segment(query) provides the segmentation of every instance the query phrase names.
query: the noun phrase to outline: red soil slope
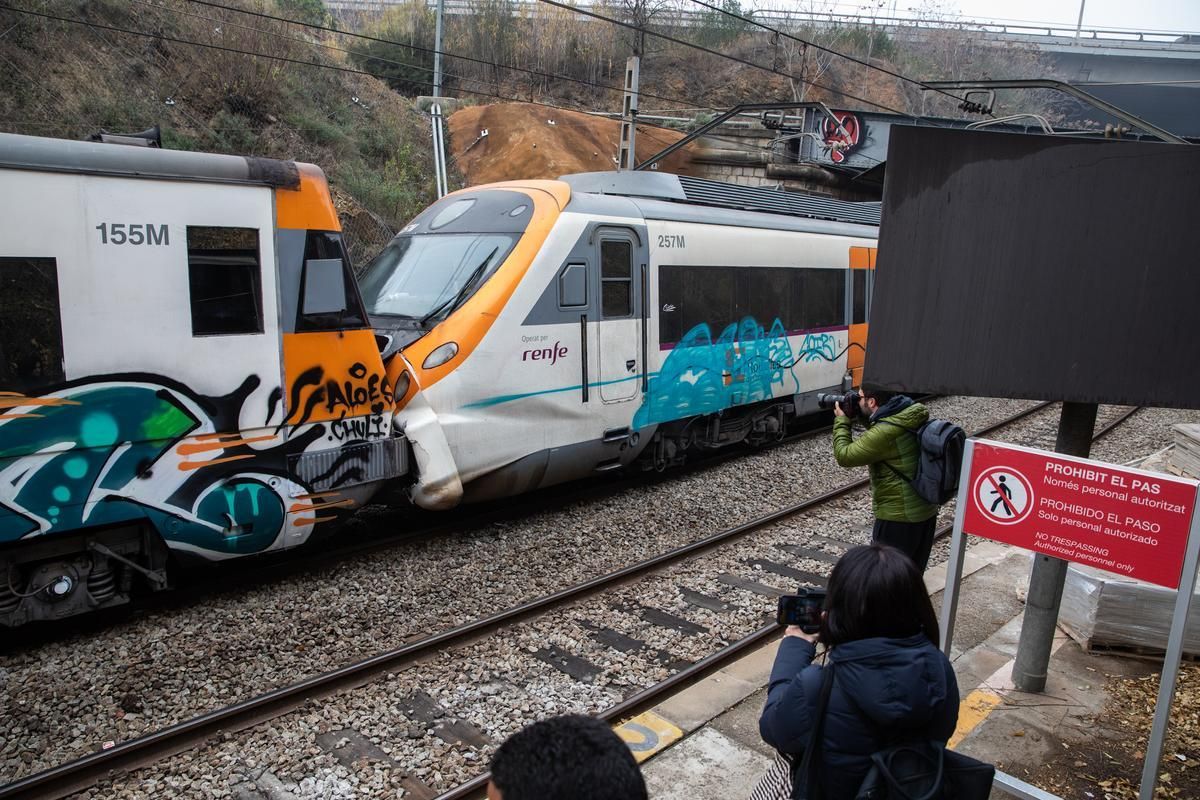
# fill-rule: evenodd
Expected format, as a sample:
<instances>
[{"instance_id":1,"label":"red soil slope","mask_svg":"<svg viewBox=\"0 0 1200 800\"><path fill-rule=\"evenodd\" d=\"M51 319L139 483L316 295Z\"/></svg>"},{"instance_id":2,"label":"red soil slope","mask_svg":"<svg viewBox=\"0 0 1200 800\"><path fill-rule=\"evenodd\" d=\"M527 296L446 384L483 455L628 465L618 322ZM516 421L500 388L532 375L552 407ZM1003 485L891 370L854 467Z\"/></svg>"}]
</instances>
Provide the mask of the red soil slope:
<instances>
[{"instance_id":1,"label":"red soil slope","mask_svg":"<svg viewBox=\"0 0 1200 800\"><path fill-rule=\"evenodd\" d=\"M619 146L620 124L616 120L531 104L496 104L464 108L449 117L450 153L468 186L515 179L555 178L568 173L613 170ZM638 159L643 160L683 137L681 133L639 126L636 145ZM691 165L690 144L658 164L661 171L694 176L698 171ZM489 136L478 139L485 128Z\"/></svg>"}]
</instances>

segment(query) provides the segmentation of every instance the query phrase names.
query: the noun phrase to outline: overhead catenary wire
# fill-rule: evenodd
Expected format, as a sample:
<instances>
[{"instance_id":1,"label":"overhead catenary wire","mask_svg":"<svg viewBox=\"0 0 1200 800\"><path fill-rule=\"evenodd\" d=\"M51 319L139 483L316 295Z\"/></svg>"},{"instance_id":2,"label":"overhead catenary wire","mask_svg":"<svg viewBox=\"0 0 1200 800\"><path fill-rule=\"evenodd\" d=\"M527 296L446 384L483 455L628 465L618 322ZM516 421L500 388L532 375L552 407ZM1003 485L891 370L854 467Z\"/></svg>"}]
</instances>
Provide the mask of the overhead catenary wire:
<instances>
[{"instance_id":1,"label":"overhead catenary wire","mask_svg":"<svg viewBox=\"0 0 1200 800\"><path fill-rule=\"evenodd\" d=\"M929 91L934 91L961 102L965 99L944 89L932 87L923 82L849 54L804 38L796 36L781 29L769 26L751 17L747 17L702 0L690 0L690 2L744 23L756 26L774 34L827 53L915 85Z\"/></svg>"},{"instance_id":2,"label":"overhead catenary wire","mask_svg":"<svg viewBox=\"0 0 1200 800\"><path fill-rule=\"evenodd\" d=\"M20 13L80 26L172 42L181 44L321 69L327 69L349 74L357 74L382 80L386 80L388 76L366 70L331 64L325 64L277 55L262 53L221 45L194 41L162 34L125 28L19 8L3 2L0 7ZM509 102L527 103L553 109L600 116L592 112L581 109L474 89L464 89L470 93L490 97ZM641 127L656 127L643 125ZM480 83L484 81L470 81Z\"/></svg>"},{"instance_id":3,"label":"overhead catenary wire","mask_svg":"<svg viewBox=\"0 0 1200 800\"><path fill-rule=\"evenodd\" d=\"M464 55L405 42L399 42L363 33L340 30L336 28L229 5L211 0L185 0L190 3L229 11L366 41L402 47L415 51L436 55L505 70L517 72L543 78L568 82L619 93L624 93L624 87L512 65L503 65L487 60ZM685 104L709 111L720 110L714 107L702 105L691 99L665 96L639 90L640 97L668 102ZM401 62L393 62L369 53L343 50L333 46L309 42L312 44L379 60L384 62L400 64L433 73L431 69ZM161 5L153 4L165 10L175 10ZM280 35L265 31L260 31L270 35ZM460 76L450 75L463 80Z\"/></svg>"},{"instance_id":4,"label":"overhead catenary wire","mask_svg":"<svg viewBox=\"0 0 1200 800\"><path fill-rule=\"evenodd\" d=\"M647 28L557 0L537 0L548 5L606 22L712 55L792 80L797 80L796 76L780 70L760 64L670 35ZM927 117L900 110L872 100L810 80L808 84L816 88L852 99L897 115L936 124Z\"/></svg>"}]
</instances>

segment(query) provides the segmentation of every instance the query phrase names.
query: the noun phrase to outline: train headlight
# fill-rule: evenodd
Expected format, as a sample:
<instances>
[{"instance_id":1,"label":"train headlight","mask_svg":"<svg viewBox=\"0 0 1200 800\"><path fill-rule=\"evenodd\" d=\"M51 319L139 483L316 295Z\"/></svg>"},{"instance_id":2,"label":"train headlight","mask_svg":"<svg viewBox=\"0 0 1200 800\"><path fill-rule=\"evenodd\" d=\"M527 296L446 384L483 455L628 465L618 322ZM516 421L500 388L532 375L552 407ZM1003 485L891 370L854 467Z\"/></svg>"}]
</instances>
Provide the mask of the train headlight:
<instances>
[{"instance_id":1,"label":"train headlight","mask_svg":"<svg viewBox=\"0 0 1200 800\"><path fill-rule=\"evenodd\" d=\"M458 353L458 345L454 342L447 342L434 349L425 359L422 364L423 369L432 369L440 366L450 361Z\"/></svg>"},{"instance_id":2,"label":"train headlight","mask_svg":"<svg viewBox=\"0 0 1200 800\"><path fill-rule=\"evenodd\" d=\"M408 371L406 370L401 373L396 382L393 392L396 400L402 399L407 395L411 385L411 377Z\"/></svg>"}]
</instances>

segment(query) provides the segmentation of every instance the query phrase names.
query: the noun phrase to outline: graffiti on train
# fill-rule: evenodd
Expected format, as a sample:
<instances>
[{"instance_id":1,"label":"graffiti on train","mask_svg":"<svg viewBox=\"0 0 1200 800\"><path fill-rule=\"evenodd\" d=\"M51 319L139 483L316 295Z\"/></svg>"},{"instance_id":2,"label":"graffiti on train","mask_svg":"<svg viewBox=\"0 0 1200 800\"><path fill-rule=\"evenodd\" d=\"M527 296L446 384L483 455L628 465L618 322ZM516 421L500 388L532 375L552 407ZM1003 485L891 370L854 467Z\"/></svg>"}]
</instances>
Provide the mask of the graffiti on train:
<instances>
[{"instance_id":1,"label":"graffiti on train","mask_svg":"<svg viewBox=\"0 0 1200 800\"><path fill-rule=\"evenodd\" d=\"M798 360L809 362L822 360L827 361L834 361L841 355L838 351L839 345L838 339L832 333L811 333L805 335L799 349L800 355Z\"/></svg>"},{"instance_id":2,"label":"graffiti on train","mask_svg":"<svg viewBox=\"0 0 1200 800\"><path fill-rule=\"evenodd\" d=\"M0 543L36 535L147 520L169 541L181 547L211 554L253 553L270 548L285 531L288 513L293 514L292 535L305 535L297 526L311 528L319 505L307 499L307 490L288 474L288 455L301 453L327 435L324 423L280 431L268 427L278 408L279 389L272 392L261 424L246 424L262 408L258 376L250 376L230 394L217 397L201 396L158 376L122 376L118 379L92 379L43 397L5 396L7 412L0 421ZM357 465L346 462L339 467L351 476Z\"/></svg>"},{"instance_id":3,"label":"graffiti on train","mask_svg":"<svg viewBox=\"0 0 1200 800\"><path fill-rule=\"evenodd\" d=\"M337 420L367 414L377 418L377 427L381 428L385 424L383 415L391 410L394 402L392 387L385 373L372 371L361 362L355 362L342 373L332 372L320 364L305 369L292 381L289 391L289 416L282 424L300 425L311 422Z\"/></svg>"},{"instance_id":4,"label":"graffiti on train","mask_svg":"<svg viewBox=\"0 0 1200 800\"><path fill-rule=\"evenodd\" d=\"M837 336L828 333L808 334L795 352L782 322L777 318L767 330L752 317L745 317L738 323L730 324L714 341L709 324L701 323L692 328L670 352L658 374L650 379L648 391L633 420L634 428L693 416L713 413L737 405L746 404L802 390L793 368L800 363L815 360L835 361L839 354Z\"/></svg>"}]
</instances>

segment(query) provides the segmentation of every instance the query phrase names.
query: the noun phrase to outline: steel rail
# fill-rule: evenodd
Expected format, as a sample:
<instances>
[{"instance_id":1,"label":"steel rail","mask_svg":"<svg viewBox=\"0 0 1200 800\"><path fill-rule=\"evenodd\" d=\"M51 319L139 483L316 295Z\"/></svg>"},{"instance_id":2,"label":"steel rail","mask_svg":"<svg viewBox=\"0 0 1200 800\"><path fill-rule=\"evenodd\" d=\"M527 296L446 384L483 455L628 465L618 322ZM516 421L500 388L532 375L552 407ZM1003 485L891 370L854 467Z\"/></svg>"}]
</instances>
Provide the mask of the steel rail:
<instances>
[{"instance_id":1,"label":"steel rail","mask_svg":"<svg viewBox=\"0 0 1200 800\"><path fill-rule=\"evenodd\" d=\"M755 648L780 634L779 625L772 623L762 627L745 637L710 655L659 683L644 689L615 705L598 713L597 718L611 722L634 716L652 707L661 698L695 683L739 657L743 652ZM438 796L434 800L465 800L479 795L484 790L491 774L486 772ZM1092 436L1093 443L1105 437L1135 414L1141 408L1133 407L1115 418ZM1011 423L1049 405L1045 401L1015 417L979 431L975 436L980 436ZM953 525L945 525L935 532L934 541L946 538L953 530Z\"/></svg>"},{"instance_id":2,"label":"steel rail","mask_svg":"<svg viewBox=\"0 0 1200 800\"><path fill-rule=\"evenodd\" d=\"M351 536L335 536L330 546L320 550L312 541L292 550L265 554L221 566L195 566L176 576L180 581L174 589L135 597L129 604L59 621L4 630L6 639L0 647L0 653L39 646L81 634L88 635L102 631L132 612L186 607L221 592L245 590L329 567L333 563L389 551L398 547L462 532L465 527L477 527L540 513L553 501L553 507L602 499L629 488L653 486L715 468L733 460L826 434L832 429L827 425L785 435L782 439L753 447L729 446L697 455L684 463L661 471L627 472L623 475L597 476L529 492L518 497L472 505L441 512L426 512L414 509L419 517L436 515L437 519L398 534L376 533L376 522L366 522L367 536L351 542ZM924 395L918 401L936 399L939 395ZM365 505L381 505L378 500Z\"/></svg>"},{"instance_id":3,"label":"steel rail","mask_svg":"<svg viewBox=\"0 0 1200 800\"><path fill-rule=\"evenodd\" d=\"M184 751L223 732L237 731L295 710L310 700L326 697L444 649L462 643L612 585L706 551L801 512L864 488L870 479L862 478L801 502L634 564L518 606L404 645L184 721L0 786L0 800L59 798L90 787L107 776L137 769ZM667 680L672 687L699 678L698 669L715 669L721 653L728 653L738 642ZM1043 401L977 432L977 436L1005 427L1053 405ZM628 701L651 694L646 689ZM449 794L438 800L460 796ZM626 702L613 708L624 709Z\"/></svg>"}]
</instances>

